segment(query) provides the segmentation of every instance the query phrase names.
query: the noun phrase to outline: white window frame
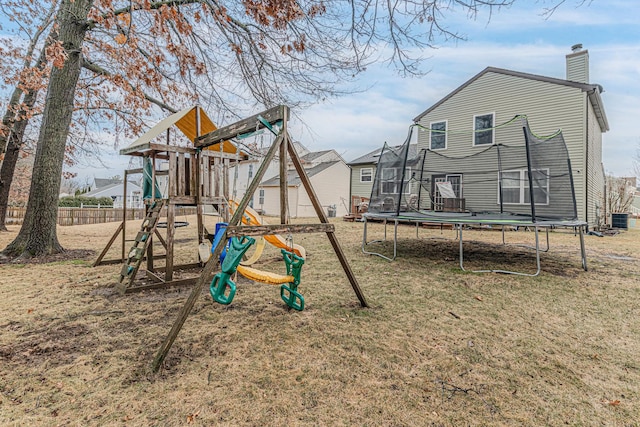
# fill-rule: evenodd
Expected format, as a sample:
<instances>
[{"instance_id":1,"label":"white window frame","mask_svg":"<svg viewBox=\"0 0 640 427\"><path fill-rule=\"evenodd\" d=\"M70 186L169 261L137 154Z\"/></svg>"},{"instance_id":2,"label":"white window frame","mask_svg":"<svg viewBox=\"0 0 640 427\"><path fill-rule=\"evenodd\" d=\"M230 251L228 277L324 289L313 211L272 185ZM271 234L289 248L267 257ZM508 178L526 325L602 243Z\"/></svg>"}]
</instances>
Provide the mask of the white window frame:
<instances>
[{"instance_id":1,"label":"white window frame","mask_svg":"<svg viewBox=\"0 0 640 427\"><path fill-rule=\"evenodd\" d=\"M429 146L432 151L446 150L448 145L448 135L447 131L448 127L448 120L442 120L438 121L430 122L429 129ZM441 133L444 133L444 147L436 148L433 147L433 142L432 138L434 135L433 136L433 131L432 129L434 124L441 124L439 123L444 123L445 127L443 132ZM442 132L436 132L439 134Z\"/></svg>"},{"instance_id":2,"label":"white window frame","mask_svg":"<svg viewBox=\"0 0 640 427\"><path fill-rule=\"evenodd\" d=\"M259 205L264 205L264 201L265 191L264 189L259 189Z\"/></svg>"},{"instance_id":3,"label":"white window frame","mask_svg":"<svg viewBox=\"0 0 640 427\"><path fill-rule=\"evenodd\" d=\"M510 188L519 188L519 202L504 202L505 205L529 205L532 203L525 201L527 192L529 192L529 179L527 169L514 169L512 170L508 170L502 171L502 173L517 172L520 174L518 187L507 187ZM545 203L536 202L537 205L549 205L549 196L550 176L548 167L547 168L539 169L532 170L532 173L537 172L543 172L546 176L546 188L542 188L545 190L546 199ZM498 183L498 194L497 196L498 204L500 204L500 180ZM501 179L500 172L498 172L499 176L499 180ZM505 188L503 183L503 190Z\"/></svg>"},{"instance_id":4,"label":"white window frame","mask_svg":"<svg viewBox=\"0 0 640 427\"><path fill-rule=\"evenodd\" d=\"M364 168L360 169L360 183L369 183L373 182L373 168L371 167L367 168ZM362 172L367 171L370 173L368 175L369 179L367 180L363 180L363 176L367 176Z\"/></svg>"},{"instance_id":5,"label":"white window frame","mask_svg":"<svg viewBox=\"0 0 640 427\"><path fill-rule=\"evenodd\" d=\"M488 112L490 113L477 114L473 116L472 129L473 129L472 146L475 147L485 147L490 146L495 144L495 112ZM492 126L490 129L492 134L491 143L489 144L476 144L476 138L477 134L476 123L476 118L483 116L489 116L490 114L492 117Z\"/></svg>"}]
</instances>

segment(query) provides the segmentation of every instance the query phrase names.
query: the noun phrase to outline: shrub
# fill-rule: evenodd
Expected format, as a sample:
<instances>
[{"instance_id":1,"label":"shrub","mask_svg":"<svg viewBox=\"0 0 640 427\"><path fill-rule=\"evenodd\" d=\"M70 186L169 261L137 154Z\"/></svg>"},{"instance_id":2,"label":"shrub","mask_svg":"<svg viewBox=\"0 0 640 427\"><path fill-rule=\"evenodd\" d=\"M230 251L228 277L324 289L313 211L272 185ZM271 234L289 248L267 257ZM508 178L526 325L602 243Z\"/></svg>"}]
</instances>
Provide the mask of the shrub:
<instances>
[{"instance_id":1,"label":"shrub","mask_svg":"<svg viewBox=\"0 0 640 427\"><path fill-rule=\"evenodd\" d=\"M101 197L97 198L93 197L85 197L81 196L77 197L71 196L67 196L59 199L58 206L61 207L80 207L81 205L95 207L99 205L102 207L113 207L113 200L109 197Z\"/></svg>"}]
</instances>

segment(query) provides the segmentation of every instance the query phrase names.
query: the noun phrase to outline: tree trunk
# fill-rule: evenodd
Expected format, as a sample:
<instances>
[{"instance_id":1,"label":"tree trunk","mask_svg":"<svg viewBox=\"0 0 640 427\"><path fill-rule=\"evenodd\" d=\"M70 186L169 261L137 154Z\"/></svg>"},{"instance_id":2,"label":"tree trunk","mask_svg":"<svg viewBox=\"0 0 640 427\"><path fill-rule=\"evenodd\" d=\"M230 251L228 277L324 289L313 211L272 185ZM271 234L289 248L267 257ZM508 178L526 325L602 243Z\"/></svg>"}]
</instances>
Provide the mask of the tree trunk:
<instances>
[{"instance_id":1,"label":"tree trunk","mask_svg":"<svg viewBox=\"0 0 640 427\"><path fill-rule=\"evenodd\" d=\"M54 67L51 72L43 114L43 118L38 139L29 199L23 224L17 237L3 251L3 255L29 257L56 253L64 251L57 238L57 227L58 196L60 188L66 141L68 136L73 110L75 91L81 69L82 61L81 48L88 28L87 17L94 0L63 0L56 18L58 26L58 36L68 56L61 68Z\"/></svg>"},{"instance_id":2,"label":"tree trunk","mask_svg":"<svg viewBox=\"0 0 640 427\"><path fill-rule=\"evenodd\" d=\"M25 131L29 121L27 112L33 109L36 102L38 91L34 90L30 90L25 95L23 101L24 107L14 116L18 119L7 119L7 123L10 123L10 138L6 140L6 150L5 157L0 168L0 231L8 231L5 224L10 188L14 177L17 161L19 156L19 152L23 145ZM35 66L39 69L43 68L46 64L46 47L51 43L48 39ZM12 107L8 107L5 117L8 117ZM14 94L18 91L22 92L19 88L15 88Z\"/></svg>"},{"instance_id":3,"label":"tree trunk","mask_svg":"<svg viewBox=\"0 0 640 427\"><path fill-rule=\"evenodd\" d=\"M19 155L21 142L12 132L12 136L9 139L6 148L5 157L0 168L0 231L8 231L5 224L8 205L8 201L11 184L13 180L15 169Z\"/></svg>"}]
</instances>

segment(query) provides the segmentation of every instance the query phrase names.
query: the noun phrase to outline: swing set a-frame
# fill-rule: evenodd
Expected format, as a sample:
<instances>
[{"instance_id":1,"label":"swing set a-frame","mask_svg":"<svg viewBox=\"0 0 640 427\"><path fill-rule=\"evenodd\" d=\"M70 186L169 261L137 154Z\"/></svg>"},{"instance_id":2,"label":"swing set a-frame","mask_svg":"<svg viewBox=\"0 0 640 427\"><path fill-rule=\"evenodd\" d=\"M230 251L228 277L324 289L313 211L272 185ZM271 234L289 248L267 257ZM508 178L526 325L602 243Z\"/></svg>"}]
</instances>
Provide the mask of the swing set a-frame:
<instances>
[{"instance_id":1,"label":"swing set a-frame","mask_svg":"<svg viewBox=\"0 0 640 427\"><path fill-rule=\"evenodd\" d=\"M365 297L337 239L334 225L330 223L311 184L310 180L294 147L287 129L287 124L289 117L289 108L283 104L225 127L215 130L196 139L195 146L200 149L240 136L263 129L268 129L276 134L275 139L268 151L229 222L199 277L168 334L158 351L152 363L152 370L157 373L205 285L211 283L218 268L218 261L228 239L234 237L240 238L278 234L315 233L325 233L362 307L368 307ZM241 222L244 212L263 178L268 166L275 157L277 152L279 159L280 203L280 224L255 226L242 226ZM289 224L287 206L288 194L287 173L288 157L290 158L309 197L320 222L315 224ZM275 124L281 125L277 133L272 129Z\"/></svg>"}]
</instances>

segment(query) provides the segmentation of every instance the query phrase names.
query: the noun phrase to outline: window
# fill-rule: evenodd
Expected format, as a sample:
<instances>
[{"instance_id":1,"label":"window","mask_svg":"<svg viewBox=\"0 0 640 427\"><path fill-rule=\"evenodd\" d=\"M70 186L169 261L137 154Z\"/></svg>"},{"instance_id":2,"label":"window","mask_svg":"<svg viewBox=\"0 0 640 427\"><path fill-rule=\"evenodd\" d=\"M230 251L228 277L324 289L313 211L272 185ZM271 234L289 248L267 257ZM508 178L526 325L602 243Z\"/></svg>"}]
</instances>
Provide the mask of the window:
<instances>
[{"instance_id":1,"label":"window","mask_svg":"<svg viewBox=\"0 0 640 427\"><path fill-rule=\"evenodd\" d=\"M402 169L398 168L385 168L381 170L382 192L384 194L397 194L399 193ZM409 185L409 181L411 180L412 176L411 168L406 168L405 172L403 190L404 194L410 194L411 185Z\"/></svg>"},{"instance_id":2,"label":"window","mask_svg":"<svg viewBox=\"0 0 640 427\"><path fill-rule=\"evenodd\" d=\"M248 167L249 167L248 172L248 177L250 180L253 176L253 164L249 164Z\"/></svg>"},{"instance_id":3,"label":"window","mask_svg":"<svg viewBox=\"0 0 640 427\"><path fill-rule=\"evenodd\" d=\"M361 183L366 182L371 182L372 180L373 172L373 168L362 168L360 171L360 181Z\"/></svg>"},{"instance_id":4,"label":"window","mask_svg":"<svg viewBox=\"0 0 640 427\"><path fill-rule=\"evenodd\" d=\"M494 122L494 113L488 113L490 114L478 115L474 116L474 139L473 144L474 146L483 145L490 145L494 143L494 134L493 130Z\"/></svg>"},{"instance_id":5,"label":"window","mask_svg":"<svg viewBox=\"0 0 640 427\"><path fill-rule=\"evenodd\" d=\"M503 202L506 204L530 204L531 200L529 186L529 178L527 169L502 171L502 190ZM533 192L536 204L549 205L549 169L541 169L539 170L532 170L532 176L534 181ZM500 202L500 188L498 188L498 202Z\"/></svg>"},{"instance_id":6,"label":"window","mask_svg":"<svg viewBox=\"0 0 640 427\"><path fill-rule=\"evenodd\" d=\"M443 121L439 122L432 122L430 125L430 149L433 150L446 149L447 136L446 132L447 128L447 121Z\"/></svg>"},{"instance_id":7,"label":"window","mask_svg":"<svg viewBox=\"0 0 640 427\"><path fill-rule=\"evenodd\" d=\"M264 193L265 193L264 189L260 189L259 192L259 205L264 205Z\"/></svg>"}]
</instances>

